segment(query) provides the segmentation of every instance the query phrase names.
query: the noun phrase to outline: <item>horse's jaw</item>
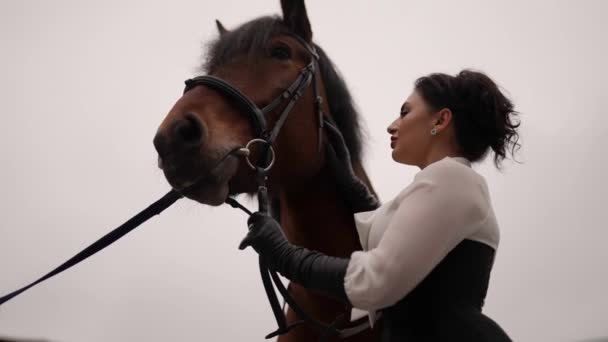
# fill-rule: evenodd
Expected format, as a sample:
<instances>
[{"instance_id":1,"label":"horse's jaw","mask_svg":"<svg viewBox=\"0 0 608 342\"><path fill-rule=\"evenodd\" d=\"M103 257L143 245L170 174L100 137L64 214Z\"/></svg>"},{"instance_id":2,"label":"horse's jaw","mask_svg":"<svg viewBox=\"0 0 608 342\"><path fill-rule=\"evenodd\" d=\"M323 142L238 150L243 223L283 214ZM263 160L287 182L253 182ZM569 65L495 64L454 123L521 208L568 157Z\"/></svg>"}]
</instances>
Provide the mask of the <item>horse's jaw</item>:
<instances>
[{"instance_id":1,"label":"horse's jaw","mask_svg":"<svg viewBox=\"0 0 608 342\"><path fill-rule=\"evenodd\" d=\"M186 172L168 172L164 169L167 180L173 188L185 197L205 205L216 206L222 205L230 194L230 186L229 184L236 174L239 166L239 160L233 157L229 157L210 168L200 168L200 170L193 170L198 168L194 167Z\"/></svg>"},{"instance_id":2,"label":"horse's jaw","mask_svg":"<svg viewBox=\"0 0 608 342\"><path fill-rule=\"evenodd\" d=\"M189 188L181 192L185 197L205 205L215 206L219 206L223 204L228 196L229 190L228 182L215 183L200 182L193 185Z\"/></svg>"}]
</instances>

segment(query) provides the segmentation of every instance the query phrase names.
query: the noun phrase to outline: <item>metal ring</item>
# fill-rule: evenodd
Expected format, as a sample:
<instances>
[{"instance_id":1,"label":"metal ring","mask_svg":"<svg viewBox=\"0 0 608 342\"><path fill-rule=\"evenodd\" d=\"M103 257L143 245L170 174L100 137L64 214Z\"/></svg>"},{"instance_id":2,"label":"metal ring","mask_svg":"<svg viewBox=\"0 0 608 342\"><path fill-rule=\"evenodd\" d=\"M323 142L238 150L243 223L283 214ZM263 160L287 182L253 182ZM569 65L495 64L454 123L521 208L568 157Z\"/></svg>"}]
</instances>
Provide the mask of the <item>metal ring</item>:
<instances>
[{"instance_id":1,"label":"metal ring","mask_svg":"<svg viewBox=\"0 0 608 342\"><path fill-rule=\"evenodd\" d=\"M253 139L247 143L245 147L246 149L250 150L250 145L253 143L263 143L267 145L270 150L272 158L271 161L268 166L263 169L264 173L265 172L269 171L272 167L275 161L275 153L272 147L266 140L257 138ZM249 158L251 156L247 155L245 159L247 163L253 170L257 170L256 166L253 165Z\"/></svg>"}]
</instances>

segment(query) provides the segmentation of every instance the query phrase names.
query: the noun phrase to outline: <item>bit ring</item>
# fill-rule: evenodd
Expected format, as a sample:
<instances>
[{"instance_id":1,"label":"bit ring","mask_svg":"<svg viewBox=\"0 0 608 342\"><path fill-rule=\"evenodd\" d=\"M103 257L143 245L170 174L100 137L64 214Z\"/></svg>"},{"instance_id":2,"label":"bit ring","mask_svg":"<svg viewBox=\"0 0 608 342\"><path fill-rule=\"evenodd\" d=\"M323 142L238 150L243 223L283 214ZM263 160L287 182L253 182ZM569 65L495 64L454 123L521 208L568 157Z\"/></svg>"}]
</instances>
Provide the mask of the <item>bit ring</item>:
<instances>
[{"instance_id":1,"label":"bit ring","mask_svg":"<svg viewBox=\"0 0 608 342\"><path fill-rule=\"evenodd\" d=\"M274 164L275 160L275 153L273 148L266 140L257 138L253 139L246 144L245 148L250 151L250 146L254 143L262 143L267 145L270 150L271 154L271 160L269 164L269 165L264 168L263 169L264 173L270 170ZM253 170L257 170L257 169L249 159L250 155L246 155L245 159L247 163Z\"/></svg>"}]
</instances>

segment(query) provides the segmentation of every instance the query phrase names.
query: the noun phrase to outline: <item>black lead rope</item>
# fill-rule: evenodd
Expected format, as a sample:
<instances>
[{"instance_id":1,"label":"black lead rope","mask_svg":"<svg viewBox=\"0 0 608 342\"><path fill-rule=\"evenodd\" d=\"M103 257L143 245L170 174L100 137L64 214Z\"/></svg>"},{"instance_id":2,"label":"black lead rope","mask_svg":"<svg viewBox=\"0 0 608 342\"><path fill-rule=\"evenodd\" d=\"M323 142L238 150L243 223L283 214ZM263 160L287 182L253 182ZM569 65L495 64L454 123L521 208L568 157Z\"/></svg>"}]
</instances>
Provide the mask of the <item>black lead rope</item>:
<instances>
[{"instance_id":1,"label":"black lead rope","mask_svg":"<svg viewBox=\"0 0 608 342\"><path fill-rule=\"evenodd\" d=\"M282 335L287 333L296 326L305 323L304 321L298 321L288 325L286 318L273 287L272 283L274 279L272 271L267 266L261 255L259 255L259 268L262 281L268 300L276 320L278 327L276 330L266 335L265 338L269 339L279 335ZM268 190L266 185L267 173L263 167L257 166L256 169L256 181L258 185L258 211L264 214L269 214L269 209ZM267 162L269 157L268 149L264 149L263 154ZM265 146L271 146L269 144Z\"/></svg>"},{"instance_id":2,"label":"black lead rope","mask_svg":"<svg viewBox=\"0 0 608 342\"><path fill-rule=\"evenodd\" d=\"M172 190L160 199L136 215L120 226L110 232L65 262L41 278L30 284L1 297L0 298L0 305L1 305L41 282L58 274L79 263L110 245L152 217L159 214L181 198L182 194Z\"/></svg>"},{"instance_id":3,"label":"black lead rope","mask_svg":"<svg viewBox=\"0 0 608 342\"><path fill-rule=\"evenodd\" d=\"M267 339L287 333L297 326L309 323L315 328L321 332L321 336L320 341L324 341L331 336L336 336L347 337L354 333L354 330L348 329L340 330L336 328L337 324L344 319L344 314L340 315L329 326L313 318L302 309L292 297L281 281L276 271L269 269L261 256L259 256L259 265L260 273L267 297L278 326L277 330L273 331L264 337ZM269 206L268 191L266 186L267 172L263 167L256 166L256 181L258 184L258 199L259 211L265 214L269 214L268 210ZM280 305L275 291L273 287L273 283L284 299L301 319L290 324L287 323L285 315ZM251 215L250 211L232 198L225 201L235 208L241 209L249 215ZM267 150L264 153L268 159Z\"/></svg>"},{"instance_id":4,"label":"black lead rope","mask_svg":"<svg viewBox=\"0 0 608 342\"><path fill-rule=\"evenodd\" d=\"M370 326L368 321L355 327L340 329L336 327L340 322L345 321L345 313L338 316L332 323L328 325L310 316L293 298L289 292L285 287L276 271L268 269L261 255L259 258L259 265L260 273L267 297L278 326L277 330L273 331L264 337L267 339L287 333L295 327L303 324L308 323L321 333L320 342L326 341L330 337L336 336L340 338L346 338L355 335L365 330ZM257 169L260 186L258 192L259 211L268 214L268 202L267 189L265 185L265 173L259 166ZM288 324L283 310L279 303L276 293L273 287L273 283L285 301L301 319L289 324ZM226 203L251 215L251 211L232 198L227 198Z\"/></svg>"},{"instance_id":5,"label":"black lead rope","mask_svg":"<svg viewBox=\"0 0 608 342\"><path fill-rule=\"evenodd\" d=\"M34 286L72 267L107 247L127 234L154 216L159 214L184 196L172 189L167 194L127 221L90 245L80 252L44 276L26 286L0 297L0 306ZM333 327L334 324L327 326L306 314L293 299L275 272L268 269L260 256L259 263L261 277L273 312L279 326L277 330L267 335L266 339L289 332L293 327L310 322L317 328L323 331L328 335L335 335L341 332ZM286 301L302 319L288 325L284 314L272 285L273 282ZM259 191L260 211L267 212L268 202L265 186ZM252 212L232 198L228 197L226 203L251 215Z\"/></svg>"},{"instance_id":6,"label":"black lead rope","mask_svg":"<svg viewBox=\"0 0 608 342\"><path fill-rule=\"evenodd\" d=\"M145 222L152 217L159 214L184 196L177 191L173 189L171 191L123 224L105 235L65 262L44 276L30 284L1 297L0 298L0 306L15 297L32 287L68 269L100 251L104 249L125 235ZM223 155L213 167L210 172L214 170L227 158L235 154L240 152L241 148L237 147ZM203 174L195 182L204 180L210 174Z\"/></svg>"},{"instance_id":7,"label":"black lead rope","mask_svg":"<svg viewBox=\"0 0 608 342\"><path fill-rule=\"evenodd\" d=\"M321 333L320 341L326 341L328 337L336 336L342 338L350 337L368 328L368 321L352 328L338 329L337 326L341 321L345 321L345 314L338 316L332 323L328 325L315 319L307 313L301 307L293 298L282 282L277 272L269 269L261 256L259 258L259 265L260 273L267 297L276 320L278 328L264 337L267 339L287 333L295 327L306 323L310 324ZM288 324L283 310L280 305L275 291L273 287L273 283L285 301L301 319L289 324ZM263 184L258 192L259 207L261 212L267 213L268 204L267 191ZM241 209L250 216L252 211L250 211L232 198L228 198L225 202L236 208ZM258 174L263 174L260 168L258 168Z\"/></svg>"}]
</instances>

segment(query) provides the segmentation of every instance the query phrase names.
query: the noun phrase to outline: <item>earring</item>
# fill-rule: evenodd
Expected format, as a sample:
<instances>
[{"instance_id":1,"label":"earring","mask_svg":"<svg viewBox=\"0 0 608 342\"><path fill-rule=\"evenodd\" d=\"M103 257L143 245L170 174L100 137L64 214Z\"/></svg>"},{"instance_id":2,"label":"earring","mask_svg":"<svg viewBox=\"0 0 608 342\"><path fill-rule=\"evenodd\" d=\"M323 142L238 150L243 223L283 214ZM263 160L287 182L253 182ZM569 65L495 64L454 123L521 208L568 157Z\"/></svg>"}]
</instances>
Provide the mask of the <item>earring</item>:
<instances>
[{"instance_id":1,"label":"earring","mask_svg":"<svg viewBox=\"0 0 608 342\"><path fill-rule=\"evenodd\" d=\"M430 135L436 135L437 131L435 127L432 128L430 133L432 134Z\"/></svg>"}]
</instances>

